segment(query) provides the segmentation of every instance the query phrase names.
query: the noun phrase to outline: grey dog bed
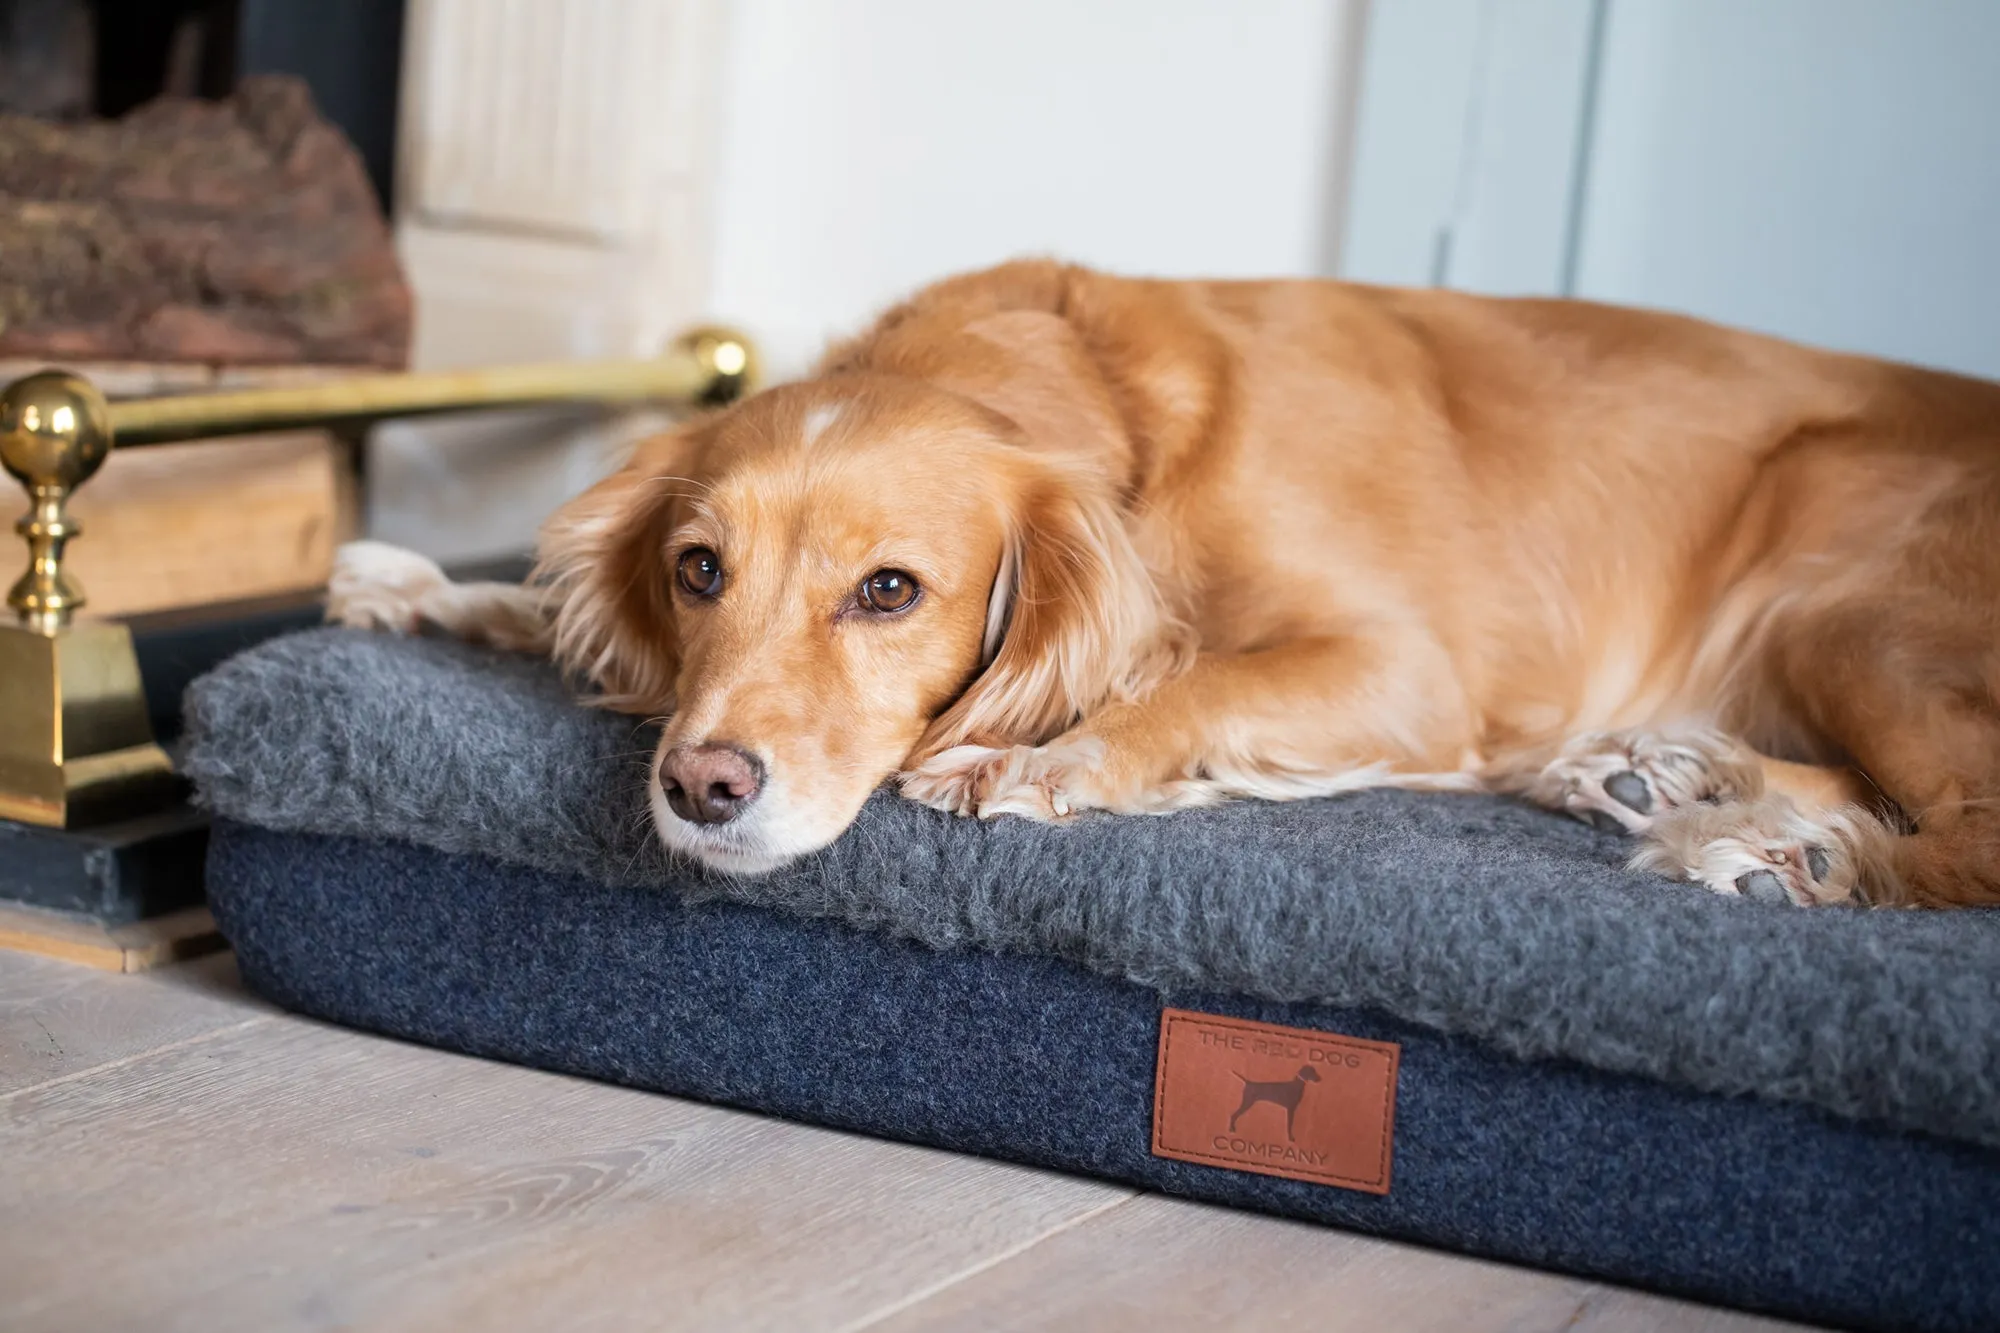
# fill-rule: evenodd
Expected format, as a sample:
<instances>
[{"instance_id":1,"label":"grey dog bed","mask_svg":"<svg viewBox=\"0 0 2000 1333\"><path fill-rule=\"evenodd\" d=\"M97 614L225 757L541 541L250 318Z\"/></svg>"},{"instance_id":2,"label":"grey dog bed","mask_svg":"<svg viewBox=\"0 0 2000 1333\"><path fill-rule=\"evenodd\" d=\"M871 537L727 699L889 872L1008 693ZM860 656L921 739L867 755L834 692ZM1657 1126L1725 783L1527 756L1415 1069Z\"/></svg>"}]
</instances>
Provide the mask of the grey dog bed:
<instances>
[{"instance_id":1,"label":"grey dog bed","mask_svg":"<svg viewBox=\"0 0 2000 1333\"><path fill-rule=\"evenodd\" d=\"M1500 799L1377 792L1285 805L1247 803L1159 818L1085 818L1063 827L954 819L880 793L839 843L769 877L735 880L669 861L647 830L642 782L653 733L633 720L579 708L545 665L441 642L316 631L267 644L229 662L190 690L185 768L220 821L210 892L254 985L297 1007L404 1036L946 1145L1011 1156L1809 1317L1876 1326L2000 1327L2000 1282L1987 1276L2000 1209L2000 915L1771 908L1624 871L1621 839ZM1157 1027L1164 998L1200 997L1212 1009L1405 1042L1395 1184L1381 1201L1320 1185L1270 1180L1049 1139L1068 1109L1017 1133L987 1126L981 1110L1023 1095L956 1053L924 1076L863 1061L743 1084L705 1070L700 1039L662 1036L657 1014L739 1005L735 1071L755 1027L838 971L823 954L837 945L883 978L860 1002L909 1026L972 984L995 1010L1038 1014L1072 991ZM1442 1170L1483 1115L1507 1122L1492 1150L1542 1155L1539 1204L1492 1182L1446 1206ZM703 967L650 968L634 943L621 982L557 966L579 931L610 929L664 956L699 945ZM1550 1141L1553 1125L1607 1099L1633 1098L1629 1121ZM1523 1079L1542 1109L1501 1113L1470 1094ZM578 987L575 1042L549 1032L550 987ZM494 967L509 948L537 978L532 996ZM1705 1168L1726 1198L1683 1197ZM753 950L704 984L723 948ZM926 1089L901 1110L893 1094L904 1076ZM1709 1153L1675 1141L1691 1132L1726 1145ZM1550 1209L1581 1181L1590 1196ZM1151 1048L1124 1052L1143 1074ZM938 1108L965 1100L965 1124Z\"/></svg>"}]
</instances>

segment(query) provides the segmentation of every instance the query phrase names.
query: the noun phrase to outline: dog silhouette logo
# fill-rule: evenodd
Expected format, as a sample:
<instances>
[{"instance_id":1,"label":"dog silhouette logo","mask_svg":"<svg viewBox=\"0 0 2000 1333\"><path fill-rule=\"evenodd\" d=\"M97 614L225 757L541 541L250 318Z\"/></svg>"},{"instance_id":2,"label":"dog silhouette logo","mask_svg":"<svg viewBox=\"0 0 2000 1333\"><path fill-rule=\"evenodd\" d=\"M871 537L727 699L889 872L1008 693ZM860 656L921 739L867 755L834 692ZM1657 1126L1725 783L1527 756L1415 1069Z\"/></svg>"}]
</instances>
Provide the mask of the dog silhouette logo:
<instances>
[{"instance_id":1,"label":"dog silhouette logo","mask_svg":"<svg viewBox=\"0 0 2000 1333\"><path fill-rule=\"evenodd\" d=\"M1161 1158L1378 1194L1389 1193L1399 1046L1321 1030L1286 1027L1167 1007L1162 1011L1154 1093L1151 1152Z\"/></svg>"},{"instance_id":2,"label":"dog silhouette logo","mask_svg":"<svg viewBox=\"0 0 2000 1333\"><path fill-rule=\"evenodd\" d=\"M1286 1116L1286 1132L1289 1141L1295 1141L1294 1129L1297 1109L1303 1098L1308 1084L1321 1081L1317 1072L1309 1066L1301 1066L1293 1078L1283 1081L1256 1081L1239 1072L1235 1075L1243 1084L1242 1101L1230 1119L1228 1129L1234 1131L1240 1118L1256 1104L1267 1102L1283 1108Z\"/></svg>"}]
</instances>

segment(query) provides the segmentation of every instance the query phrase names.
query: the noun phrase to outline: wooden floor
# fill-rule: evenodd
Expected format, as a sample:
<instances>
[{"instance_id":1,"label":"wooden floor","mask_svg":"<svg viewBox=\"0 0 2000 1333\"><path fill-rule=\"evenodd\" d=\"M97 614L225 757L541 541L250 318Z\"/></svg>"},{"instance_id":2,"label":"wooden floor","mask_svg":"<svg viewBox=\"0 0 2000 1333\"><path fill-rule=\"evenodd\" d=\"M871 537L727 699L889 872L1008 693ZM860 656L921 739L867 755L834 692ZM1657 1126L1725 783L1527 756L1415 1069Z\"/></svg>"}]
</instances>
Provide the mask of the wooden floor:
<instances>
[{"instance_id":1,"label":"wooden floor","mask_svg":"<svg viewBox=\"0 0 2000 1333\"><path fill-rule=\"evenodd\" d=\"M1130 1191L1112 1185L859 1137L404 1045L285 1016L242 993L226 955L128 977L0 950L0 1327L8 1330L621 1329L1194 1329L1740 1331L1788 1326L1610 1287Z\"/></svg>"}]
</instances>

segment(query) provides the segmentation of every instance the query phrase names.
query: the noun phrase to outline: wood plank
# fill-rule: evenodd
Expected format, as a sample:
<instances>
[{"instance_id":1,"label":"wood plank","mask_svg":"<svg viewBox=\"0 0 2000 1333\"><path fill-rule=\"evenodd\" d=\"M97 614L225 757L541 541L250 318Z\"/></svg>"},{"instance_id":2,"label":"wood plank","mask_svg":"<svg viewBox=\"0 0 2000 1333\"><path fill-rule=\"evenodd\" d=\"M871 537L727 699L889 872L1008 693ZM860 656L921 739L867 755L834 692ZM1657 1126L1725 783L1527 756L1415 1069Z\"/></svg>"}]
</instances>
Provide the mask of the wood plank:
<instances>
[{"instance_id":1,"label":"wood plank","mask_svg":"<svg viewBox=\"0 0 2000 1333\"><path fill-rule=\"evenodd\" d=\"M888 1333L927 1329L1130 1330L1151 1333L1170 1328L1310 1328L1328 1333L1426 1333L1559 1329L1579 1333L1766 1333L1798 1326L1300 1223L1155 1196L1141 1196L1048 1237L1020 1254L852 1328Z\"/></svg>"},{"instance_id":2,"label":"wood plank","mask_svg":"<svg viewBox=\"0 0 2000 1333\"><path fill-rule=\"evenodd\" d=\"M1792 1327L1598 1284L767 1119L333 1031L275 1011L240 991L228 955L135 977L117 977L26 956L0 954L0 1327L421 1328L587 1326L945 1328L1277 1327L1731 1333Z\"/></svg>"},{"instance_id":3,"label":"wood plank","mask_svg":"<svg viewBox=\"0 0 2000 1333\"><path fill-rule=\"evenodd\" d=\"M46 357L0 357L0 387L26 375L53 368L65 369L89 379L107 398L128 398L200 391L213 388L217 381L216 368L198 363L104 362L58 356Z\"/></svg>"},{"instance_id":4,"label":"wood plank","mask_svg":"<svg viewBox=\"0 0 2000 1333\"><path fill-rule=\"evenodd\" d=\"M137 976L118 976L65 962L20 953L0 952L0 1097L266 1016L275 1011L245 994L236 981L234 958L226 954Z\"/></svg>"},{"instance_id":5,"label":"wood plank","mask_svg":"<svg viewBox=\"0 0 2000 1333\"><path fill-rule=\"evenodd\" d=\"M90 615L117 616L297 591L323 585L335 546L355 533L360 508L347 450L321 430L115 451L98 475L79 490L72 509L84 532L68 551L70 571L85 590ZM137 398L247 388L300 386L353 378L367 368L323 366L217 366L195 363L100 362L64 364L114 398ZM0 360L0 386L48 366L37 360Z\"/></svg>"},{"instance_id":6,"label":"wood plank","mask_svg":"<svg viewBox=\"0 0 2000 1333\"><path fill-rule=\"evenodd\" d=\"M97 477L79 489L71 507L83 533L68 549L69 570L84 589L90 615L116 616L190 605L265 596L323 585L336 547L353 535L357 516L347 450L327 431L307 430L114 451Z\"/></svg>"},{"instance_id":7,"label":"wood plank","mask_svg":"<svg viewBox=\"0 0 2000 1333\"><path fill-rule=\"evenodd\" d=\"M432 1052L283 1017L0 1099L0 1325L14 1331L134 1327L219 1330L351 1326L380 1329L833 1326L864 1318L1128 1196L1117 1188L920 1148L885 1143L619 1088Z\"/></svg>"},{"instance_id":8,"label":"wood plank","mask_svg":"<svg viewBox=\"0 0 2000 1333\"><path fill-rule=\"evenodd\" d=\"M112 926L64 913L51 912L0 901L0 951L32 954L109 972L138 973L222 951L226 946L207 907L190 907L141 921Z\"/></svg>"},{"instance_id":9,"label":"wood plank","mask_svg":"<svg viewBox=\"0 0 2000 1333\"><path fill-rule=\"evenodd\" d=\"M321 365L270 366L232 366L195 362L80 361L73 358L0 358L0 387L26 375L56 366L86 377L109 398L129 398L262 387L285 387L328 382L374 372L364 367Z\"/></svg>"}]
</instances>

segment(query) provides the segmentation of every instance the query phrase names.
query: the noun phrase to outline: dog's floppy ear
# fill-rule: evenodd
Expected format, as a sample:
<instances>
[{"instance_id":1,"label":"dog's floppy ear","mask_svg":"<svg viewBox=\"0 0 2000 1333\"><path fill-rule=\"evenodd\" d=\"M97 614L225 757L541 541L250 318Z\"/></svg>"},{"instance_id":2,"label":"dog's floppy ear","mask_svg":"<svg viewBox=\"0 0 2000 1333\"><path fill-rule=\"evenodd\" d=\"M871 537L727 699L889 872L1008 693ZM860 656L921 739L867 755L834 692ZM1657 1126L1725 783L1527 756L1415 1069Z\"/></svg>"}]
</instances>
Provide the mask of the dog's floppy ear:
<instances>
[{"instance_id":1,"label":"dog's floppy ear","mask_svg":"<svg viewBox=\"0 0 2000 1333\"><path fill-rule=\"evenodd\" d=\"M975 319L949 338L906 350L927 377L1004 418L1016 445L1002 468L1006 542L989 605L980 674L962 696L931 725L912 762L959 744L1036 744L1050 739L1106 703L1138 695L1183 663L1185 637L1164 611L1155 584L1124 528L1118 478L1128 464L1130 446L1108 388L1069 322L1045 311L1010 311Z\"/></svg>"},{"instance_id":2,"label":"dog's floppy ear","mask_svg":"<svg viewBox=\"0 0 2000 1333\"><path fill-rule=\"evenodd\" d=\"M684 474L693 451L687 435L676 432L642 442L626 465L557 510L541 528L533 581L548 589L554 605L554 657L564 670L601 691L591 702L620 711L670 713L679 662L672 607L663 566L664 544L676 520L677 506L692 484Z\"/></svg>"},{"instance_id":3,"label":"dog's floppy ear","mask_svg":"<svg viewBox=\"0 0 2000 1333\"><path fill-rule=\"evenodd\" d=\"M1136 697L1180 665L1179 646L1183 640L1163 612L1153 581L1123 528L1114 487L1093 469L1066 460L1025 455L1019 458L1006 521L1006 546L988 615L989 661L959 699L933 722L911 758L913 763L958 744L1042 744L1109 702Z\"/></svg>"}]
</instances>

